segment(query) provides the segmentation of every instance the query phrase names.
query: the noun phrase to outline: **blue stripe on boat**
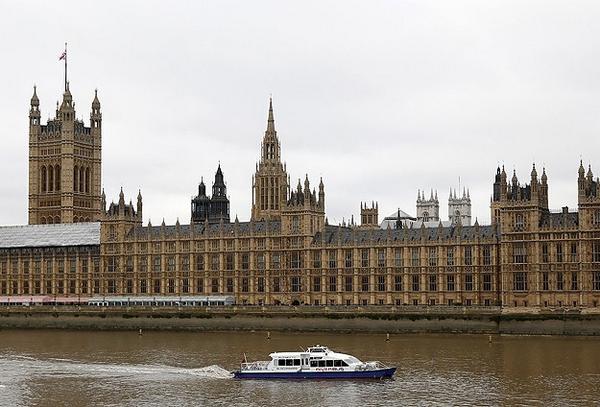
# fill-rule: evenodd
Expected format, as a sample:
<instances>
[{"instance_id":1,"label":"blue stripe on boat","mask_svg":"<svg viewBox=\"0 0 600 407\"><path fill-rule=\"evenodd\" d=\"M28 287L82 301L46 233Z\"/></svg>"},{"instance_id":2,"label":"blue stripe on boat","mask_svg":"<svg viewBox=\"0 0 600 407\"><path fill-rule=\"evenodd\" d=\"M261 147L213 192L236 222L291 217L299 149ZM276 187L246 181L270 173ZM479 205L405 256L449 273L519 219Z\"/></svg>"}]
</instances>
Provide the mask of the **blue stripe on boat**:
<instances>
[{"instance_id":1,"label":"blue stripe on boat","mask_svg":"<svg viewBox=\"0 0 600 407\"><path fill-rule=\"evenodd\" d=\"M312 371L284 372L267 372L263 373L255 372L246 372L234 371L234 377L240 379L371 379L390 378L394 375L396 368L392 368L366 371L332 371L318 372Z\"/></svg>"}]
</instances>

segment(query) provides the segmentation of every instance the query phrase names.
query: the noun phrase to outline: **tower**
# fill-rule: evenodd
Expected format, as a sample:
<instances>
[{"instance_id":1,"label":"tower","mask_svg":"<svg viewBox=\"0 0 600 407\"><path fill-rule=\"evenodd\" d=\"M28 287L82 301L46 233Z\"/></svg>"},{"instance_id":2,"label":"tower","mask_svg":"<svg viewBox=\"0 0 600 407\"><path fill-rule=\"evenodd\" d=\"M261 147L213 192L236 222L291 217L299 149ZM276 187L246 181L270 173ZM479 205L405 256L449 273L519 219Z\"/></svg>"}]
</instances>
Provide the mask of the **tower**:
<instances>
[{"instance_id":1,"label":"tower","mask_svg":"<svg viewBox=\"0 0 600 407\"><path fill-rule=\"evenodd\" d=\"M425 199L425 192L419 190L416 204L417 214L417 219L424 222L439 222L439 203L438 196L436 191L431 190L429 199Z\"/></svg>"},{"instance_id":2,"label":"tower","mask_svg":"<svg viewBox=\"0 0 600 407\"><path fill-rule=\"evenodd\" d=\"M579 222L583 230L596 229L600 229L600 179L598 178L594 179L591 167L591 164L588 168L587 175L582 163L581 161L578 173L578 202Z\"/></svg>"},{"instance_id":3,"label":"tower","mask_svg":"<svg viewBox=\"0 0 600 407\"><path fill-rule=\"evenodd\" d=\"M90 126L86 127L83 121L76 118L75 105L67 81L62 102L57 108L54 119L49 119L45 125L41 125L41 116L36 86L30 103L29 126L29 206L28 214L29 224L66 223L98 221L101 215L101 130L102 118L97 90L91 105Z\"/></svg>"},{"instance_id":4,"label":"tower","mask_svg":"<svg viewBox=\"0 0 600 407\"><path fill-rule=\"evenodd\" d=\"M212 187L212 196L210 202L210 210L209 221L214 222L222 221L227 223L231 220L229 215L230 207L229 199L227 197L223 173L219 164L218 168L215 175L215 180Z\"/></svg>"},{"instance_id":5,"label":"tower","mask_svg":"<svg viewBox=\"0 0 600 407\"><path fill-rule=\"evenodd\" d=\"M372 202L370 208L366 202L365 203L361 202L361 223L360 228L379 228L378 215L378 202Z\"/></svg>"},{"instance_id":6,"label":"tower","mask_svg":"<svg viewBox=\"0 0 600 407\"><path fill-rule=\"evenodd\" d=\"M456 191L451 189L450 194L448 201L448 210L449 220L454 224L460 224L464 226L471 226L471 205L470 194L469 189L463 188L462 197L457 195Z\"/></svg>"},{"instance_id":7,"label":"tower","mask_svg":"<svg viewBox=\"0 0 600 407\"><path fill-rule=\"evenodd\" d=\"M286 171L285 164L281 163L280 145L275 128L274 121L272 98L270 98L267 127L264 137L262 141L260 161L256 164L256 171L252 181L252 212L251 217L253 221L266 220L281 220L281 210L286 206L289 191L289 178Z\"/></svg>"}]
</instances>

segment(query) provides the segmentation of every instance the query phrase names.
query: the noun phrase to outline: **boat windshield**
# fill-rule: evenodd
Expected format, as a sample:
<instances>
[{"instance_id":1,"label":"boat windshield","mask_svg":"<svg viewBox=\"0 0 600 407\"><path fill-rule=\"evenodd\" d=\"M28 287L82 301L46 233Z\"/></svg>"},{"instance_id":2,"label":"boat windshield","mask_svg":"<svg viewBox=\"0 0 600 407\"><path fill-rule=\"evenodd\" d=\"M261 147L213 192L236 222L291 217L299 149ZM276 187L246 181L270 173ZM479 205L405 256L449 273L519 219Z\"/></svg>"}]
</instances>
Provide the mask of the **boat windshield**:
<instances>
[{"instance_id":1,"label":"boat windshield","mask_svg":"<svg viewBox=\"0 0 600 407\"><path fill-rule=\"evenodd\" d=\"M358 359L352 356L349 356L349 357L345 359L345 362L350 365L350 364L354 364L361 363Z\"/></svg>"}]
</instances>

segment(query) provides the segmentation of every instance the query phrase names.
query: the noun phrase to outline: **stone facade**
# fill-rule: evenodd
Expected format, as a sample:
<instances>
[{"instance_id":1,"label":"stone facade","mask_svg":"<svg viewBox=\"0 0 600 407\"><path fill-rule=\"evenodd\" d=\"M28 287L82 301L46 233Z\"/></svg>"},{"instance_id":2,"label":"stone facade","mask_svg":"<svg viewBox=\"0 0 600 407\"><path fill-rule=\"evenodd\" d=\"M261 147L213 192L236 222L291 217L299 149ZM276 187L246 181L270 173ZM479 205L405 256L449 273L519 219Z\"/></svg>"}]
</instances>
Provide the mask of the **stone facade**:
<instances>
[{"instance_id":1,"label":"stone facade","mask_svg":"<svg viewBox=\"0 0 600 407\"><path fill-rule=\"evenodd\" d=\"M101 140L102 118L99 101L96 93L92 102L90 118L90 127L86 127L82 121L76 118L75 104L66 81L62 104L56 108L55 118L42 125L39 99L35 86L30 105L29 129L29 224L69 223L98 221L100 217L101 189Z\"/></svg>"},{"instance_id":2,"label":"stone facade","mask_svg":"<svg viewBox=\"0 0 600 407\"><path fill-rule=\"evenodd\" d=\"M467 226L462 221L446 226L440 221L437 227L413 227L381 228L377 226L378 204L361 205L361 226L329 225L325 217L325 194L323 180L312 190L308 176L291 191L275 128L271 101L260 157L252 182L252 218L247 222L219 220L170 225L142 226L142 197L138 194L137 205L127 204L122 190L118 202L107 206L103 193L97 210L100 218L98 244L55 247L49 243L35 248L25 240L15 246L0 238L0 295L49 294L71 296L116 295L233 295L239 304L379 305L501 305L511 307L594 307L600 305L600 181L581 165L577 182L578 210L550 211L548 207L548 178L544 169L540 180L534 165L529 184L521 185L515 173L509 185L504 169L497 168L491 203L492 224ZM57 115L67 119L69 100L65 93L66 109ZM45 259L51 260L50 267L45 266ZM61 228L68 225L47 225Z\"/></svg>"}]
</instances>

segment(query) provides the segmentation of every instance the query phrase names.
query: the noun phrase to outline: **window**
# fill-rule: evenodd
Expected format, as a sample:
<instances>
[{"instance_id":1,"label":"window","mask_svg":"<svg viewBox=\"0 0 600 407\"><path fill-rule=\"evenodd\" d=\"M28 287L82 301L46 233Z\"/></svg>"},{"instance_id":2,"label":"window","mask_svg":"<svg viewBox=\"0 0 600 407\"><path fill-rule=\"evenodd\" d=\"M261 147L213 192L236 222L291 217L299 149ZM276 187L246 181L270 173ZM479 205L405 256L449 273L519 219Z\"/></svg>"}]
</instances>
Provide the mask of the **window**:
<instances>
[{"instance_id":1,"label":"window","mask_svg":"<svg viewBox=\"0 0 600 407\"><path fill-rule=\"evenodd\" d=\"M557 281L556 285L557 285L556 289L559 291L565 290L564 289L564 274L561 272L557 272L557 276L556 281Z\"/></svg>"},{"instance_id":2,"label":"window","mask_svg":"<svg viewBox=\"0 0 600 407\"><path fill-rule=\"evenodd\" d=\"M226 289L227 293L233 293L234 289L234 287L233 278L227 278L226 281Z\"/></svg>"},{"instance_id":3,"label":"window","mask_svg":"<svg viewBox=\"0 0 600 407\"><path fill-rule=\"evenodd\" d=\"M337 291L337 277L335 276L330 276L329 279L329 291L332 292L333 292Z\"/></svg>"},{"instance_id":4,"label":"window","mask_svg":"<svg viewBox=\"0 0 600 407\"><path fill-rule=\"evenodd\" d=\"M314 269L318 269L321 268L321 252L319 251L313 251L312 254L312 266Z\"/></svg>"},{"instance_id":5,"label":"window","mask_svg":"<svg viewBox=\"0 0 600 407\"><path fill-rule=\"evenodd\" d=\"M577 256L577 243L575 242L571 242L570 249L570 262L576 262L578 261Z\"/></svg>"},{"instance_id":6,"label":"window","mask_svg":"<svg viewBox=\"0 0 600 407\"><path fill-rule=\"evenodd\" d=\"M578 276L577 272L572 272L571 275L571 290L576 291L574 290L578 290Z\"/></svg>"},{"instance_id":7,"label":"window","mask_svg":"<svg viewBox=\"0 0 600 407\"><path fill-rule=\"evenodd\" d=\"M514 244L513 245L513 262L518 264L522 264L527 263L527 254L526 247L524 243L516 243Z\"/></svg>"},{"instance_id":8,"label":"window","mask_svg":"<svg viewBox=\"0 0 600 407\"><path fill-rule=\"evenodd\" d=\"M428 265L432 267L437 266L437 248L433 247L430 247L428 251Z\"/></svg>"},{"instance_id":9,"label":"window","mask_svg":"<svg viewBox=\"0 0 600 407\"><path fill-rule=\"evenodd\" d=\"M331 269L335 269L337 266L337 261L336 257L337 253L336 250L332 250L328 251L328 267Z\"/></svg>"},{"instance_id":10,"label":"window","mask_svg":"<svg viewBox=\"0 0 600 407\"><path fill-rule=\"evenodd\" d=\"M378 249L377 254L377 266L380 267L386 267L386 262L385 249Z\"/></svg>"},{"instance_id":11,"label":"window","mask_svg":"<svg viewBox=\"0 0 600 407\"><path fill-rule=\"evenodd\" d=\"M381 275L378 275L377 278L377 289L380 293L381 292L385 291L385 276Z\"/></svg>"},{"instance_id":12,"label":"window","mask_svg":"<svg viewBox=\"0 0 600 407\"><path fill-rule=\"evenodd\" d=\"M394 290L398 292L403 290L402 277L401 275L397 275L395 276L394 277Z\"/></svg>"},{"instance_id":13,"label":"window","mask_svg":"<svg viewBox=\"0 0 600 407\"><path fill-rule=\"evenodd\" d=\"M563 248L562 243L557 243L556 248L556 258L559 263L563 262Z\"/></svg>"},{"instance_id":14,"label":"window","mask_svg":"<svg viewBox=\"0 0 600 407\"><path fill-rule=\"evenodd\" d=\"M592 289L596 291L600 291L600 271L594 271L592 275Z\"/></svg>"},{"instance_id":15,"label":"window","mask_svg":"<svg viewBox=\"0 0 600 407\"><path fill-rule=\"evenodd\" d=\"M301 283L301 278L298 276L292 276L291 279L291 291L294 292L299 292L302 290Z\"/></svg>"},{"instance_id":16,"label":"window","mask_svg":"<svg viewBox=\"0 0 600 407\"><path fill-rule=\"evenodd\" d=\"M140 293L143 294L147 294L147 280L141 280L140 283Z\"/></svg>"},{"instance_id":17,"label":"window","mask_svg":"<svg viewBox=\"0 0 600 407\"><path fill-rule=\"evenodd\" d=\"M257 291L261 293L263 293L265 290L265 281L264 277L258 277L257 282Z\"/></svg>"},{"instance_id":18,"label":"window","mask_svg":"<svg viewBox=\"0 0 600 407\"><path fill-rule=\"evenodd\" d=\"M168 256L167 259L167 271L170 272L174 272L175 270L175 264L176 264L174 256Z\"/></svg>"},{"instance_id":19,"label":"window","mask_svg":"<svg viewBox=\"0 0 600 407\"><path fill-rule=\"evenodd\" d=\"M524 272L517 272L515 273L514 284L514 290L517 291L526 291L527 289L527 282L526 273Z\"/></svg>"},{"instance_id":20,"label":"window","mask_svg":"<svg viewBox=\"0 0 600 407\"><path fill-rule=\"evenodd\" d=\"M600 210L596 210L593 215L592 224L595 226L600 226Z\"/></svg>"},{"instance_id":21,"label":"window","mask_svg":"<svg viewBox=\"0 0 600 407\"><path fill-rule=\"evenodd\" d=\"M483 291L491 291L492 289L492 275L488 273L484 274L483 275Z\"/></svg>"},{"instance_id":22,"label":"window","mask_svg":"<svg viewBox=\"0 0 600 407\"><path fill-rule=\"evenodd\" d=\"M471 266L472 264L472 247L470 246L465 246L464 249L464 264L467 266Z\"/></svg>"},{"instance_id":23,"label":"window","mask_svg":"<svg viewBox=\"0 0 600 407\"><path fill-rule=\"evenodd\" d=\"M202 294L204 291L204 279L202 278L198 278L196 281L196 292L200 294Z\"/></svg>"},{"instance_id":24,"label":"window","mask_svg":"<svg viewBox=\"0 0 600 407\"><path fill-rule=\"evenodd\" d=\"M301 268L301 253L298 251L294 251L292 252L291 253L291 261L290 268L294 269L298 269Z\"/></svg>"},{"instance_id":25,"label":"window","mask_svg":"<svg viewBox=\"0 0 600 407\"><path fill-rule=\"evenodd\" d=\"M244 293L248 293L249 291L249 278L247 277L243 277L241 280L241 291ZM229 283L229 278L228 280L228 285Z\"/></svg>"},{"instance_id":26,"label":"window","mask_svg":"<svg viewBox=\"0 0 600 407\"><path fill-rule=\"evenodd\" d=\"M522 214L518 213L520 214L515 214L515 218L514 222L515 228L516 231L520 231L524 230L525 226L525 223L523 214Z\"/></svg>"},{"instance_id":27,"label":"window","mask_svg":"<svg viewBox=\"0 0 600 407\"><path fill-rule=\"evenodd\" d=\"M160 272L161 270L161 257L159 256L153 256L153 267L152 271L155 272Z\"/></svg>"},{"instance_id":28,"label":"window","mask_svg":"<svg viewBox=\"0 0 600 407\"><path fill-rule=\"evenodd\" d=\"M395 267L402 267L403 265L402 248L395 248L394 251L394 261Z\"/></svg>"},{"instance_id":29,"label":"window","mask_svg":"<svg viewBox=\"0 0 600 407\"><path fill-rule=\"evenodd\" d=\"M543 272L542 275L542 290L544 291L548 291L549 289L549 273L547 272Z\"/></svg>"},{"instance_id":30,"label":"window","mask_svg":"<svg viewBox=\"0 0 600 407\"><path fill-rule=\"evenodd\" d=\"M412 276L412 291L417 292L420 290L420 284L419 275L417 274L413 275Z\"/></svg>"},{"instance_id":31,"label":"window","mask_svg":"<svg viewBox=\"0 0 600 407\"><path fill-rule=\"evenodd\" d=\"M447 282L447 291L454 291L455 289L455 276L453 275L448 275L446 276Z\"/></svg>"},{"instance_id":32,"label":"window","mask_svg":"<svg viewBox=\"0 0 600 407\"><path fill-rule=\"evenodd\" d=\"M316 292L320 292L321 290L321 277L315 276L317 277L313 277L313 291Z\"/></svg>"},{"instance_id":33,"label":"window","mask_svg":"<svg viewBox=\"0 0 600 407\"><path fill-rule=\"evenodd\" d=\"M361 291L366 292L370 291L369 290L369 277L367 276L362 276L361 279Z\"/></svg>"},{"instance_id":34,"label":"window","mask_svg":"<svg viewBox=\"0 0 600 407\"><path fill-rule=\"evenodd\" d=\"M219 282L218 278L212 278L211 281L211 289L212 293L218 293L219 291Z\"/></svg>"},{"instance_id":35,"label":"window","mask_svg":"<svg viewBox=\"0 0 600 407\"><path fill-rule=\"evenodd\" d=\"M413 267L418 266L420 266L420 248L418 247L413 247L411 251L411 264Z\"/></svg>"},{"instance_id":36,"label":"window","mask_svg":"<svg viewBox=\"0 0 600 407\"><path fill-rule=\"evenodd\" d=\"M211 257L210 270L214 270L213 271L219 270L219 255L217 254L213 254L209 257Z\"/></svg>"},{"instance_id":37,"label":"window","mask_svg":"<svg viewBox=\"0 0 600 407\"><path fill-rule=\"evenodd\" d=\"M345 291L348 292L352 292L353 290L353 277L351 276L345 276Z\"/></svg>"},{"instance_id":38,"label":"window","mask_svg":"<svg viewBox=\"0 0 600 407\"><path fill-rule=\"evenodd\" d=\"M369 267L369 249L362 249L361 252L361 267Z\"/></svg>"},{"instance_id":39,"label":"window","mask_svg":"<svg viewBox=\"0 0 600 407\"><path fill-rule=\"evenodd\" d=\"M437 291L437 275L429 275L429 291Z\"/></svg>"},{"instance_id":40,"label":"window","mask_svg":"<svg viewBox=\"0 0 600 407\"><path fill-rule=\"evenodd\" d=\"M353 258L352 251L351 249L347 249L346 251L345 249L345 264L344 262L345 268L352 268L353 266Z\"/></svg>"},{"instance_id":41,"label":"window","mask_svg":"<svg viewBox=\"0 0 600 407\"><path fill-rule=\"evenodd\" d=\"M473 291L473 274L469 273L467 275L466 273L464 277L465 287L464 285L465 291Z\"/></svg>"},{"instance_id":42,"label":"window","mask_svg":"<svg viewBox=\"0 0 600 407\"><path fill-rule=\"evenodd\" d=\"M195 258L196 264L196 270L199 271L204 271L204 255L200 254L198 256L197 254Z\"/></svg>"},{"instance_id":43,"label":"window","mask_svg":"<svg viewBox=\"0 0 600 407\"><path fill-rule=\"evenodd\" d=\"M489 245L485 245L483 248L483 265L491 265L492 261L491 256L491 246Z\"/></svg>"},{"instance_id":44,"label":"window","mask_svg":"<svg viewBox=\"0 0 600 407\"><path fill-rule=\"evenodd\" d=\"M542 262L544 263L548 263L549 261L549 250L548 243L543 243L542 246Z\"/></svg>"},{"instance_id":45,"label":"window","mask_svg":"<svg viewBox=\"0 0 600 407\"><path fill-rule=\"evenodd\" d=\"M154 293L159 294L161 290L161 280L159 279L155 279L154 282Z\"/></svg>"},{"instance_id":46,"label":"window","mask_svg":"<svg viewBox=\"0 0 600 407\"><path fill-rule=\"evenodd\" d=\"M273 280L273 292L280 292L281 287L280 286L280 278L278 277L274 277Z\"/></svg>"},{"instance_id":47,"label":"window","mask_svg":"<svg viewBox=\"0 0 600 407\"><path fill-rule=\"evenodd\" d=\"M600 262L600 242L598 241L596 241L592 243L592 262Z\"/></svg>"},{"instance_id":48,"label":"window","mask_svg":"<svg viewBox=\"0 0 600 407\"><path fill-rule=\"evenodd\" d=\"M249 258L249 253L242 253L241 256L241 269L244 270L248 270L249 268L250 261Z\"/></svg>"},{"instance_id":49,"label":"window","mask_svg":"<svg viewBox=\"0 0 600 407\"><path fill-rule=\"evenodd\" d=\"M234 268L234 255L231 253L227 253L225 256L225 269L228 270L233 270Z\"/></svg>"},{"instance_id":50,"label":"window","mask_svg":"<svg viewBox=\"0 0 600 407\"><path fill-rule=\"evenodd\" d=\"M447 265L449 266L453 266L455 265L454 256L454 247L448 247L447 250Z\"/></svg>"}]
</instances>

